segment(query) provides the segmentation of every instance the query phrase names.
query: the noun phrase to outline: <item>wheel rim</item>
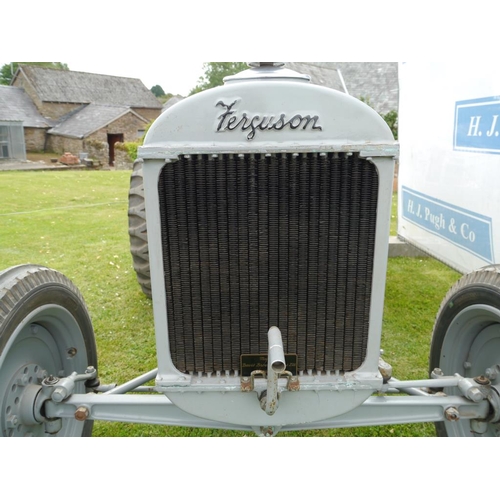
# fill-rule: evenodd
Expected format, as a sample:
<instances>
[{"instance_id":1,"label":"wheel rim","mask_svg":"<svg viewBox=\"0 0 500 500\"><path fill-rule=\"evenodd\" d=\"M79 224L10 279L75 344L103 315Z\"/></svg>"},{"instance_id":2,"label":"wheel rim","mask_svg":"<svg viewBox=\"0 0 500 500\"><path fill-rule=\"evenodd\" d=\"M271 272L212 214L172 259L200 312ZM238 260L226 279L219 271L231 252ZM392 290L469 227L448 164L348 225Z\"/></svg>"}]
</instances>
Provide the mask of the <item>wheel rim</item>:
<instances>
[{"instance_id":1,"label":"wheel rim","mask_svg":"<svg viewBox=\"0 0 500 500\"><path fill-rule=\"evenodd\" d=\"M471 378L486 374L486 370L500 363L500 309L483 304L468 306L456 316L447 331L441 351L440 367L445 375L452 375L458 373L466 377ZM472 436L476 435L471 428L470 421L466 419L453 422L444 421L448 436ZM500 425L489 423L485 433L481 436L500 436ZM457 388L446 389L445 393L457 395L461 394ZM498 384L500 380L493 380L494 384Z\"/></svg>"},{"instance_id":2,"label":"wheel rim","mask_svg":"<svg viewBox=\"0 0 500 500\"><path fill-rule=\"evenodd\" d=\"M50 304L36 309L23 320L12 333L0 357L0 428L3 436L38 436L47 435L43 418L35 408L36 397L41 388L41 380L48 375L59 377L67 376L73 372L83 373L87 366L87 353L82 332L76 320L68 310L61 306ZM56 436L70 436L81 435L84 423L71 419L63 419L62 427ZM78 382L74 392L85 392L83 382Z\"/></svg>"}]
</instances>

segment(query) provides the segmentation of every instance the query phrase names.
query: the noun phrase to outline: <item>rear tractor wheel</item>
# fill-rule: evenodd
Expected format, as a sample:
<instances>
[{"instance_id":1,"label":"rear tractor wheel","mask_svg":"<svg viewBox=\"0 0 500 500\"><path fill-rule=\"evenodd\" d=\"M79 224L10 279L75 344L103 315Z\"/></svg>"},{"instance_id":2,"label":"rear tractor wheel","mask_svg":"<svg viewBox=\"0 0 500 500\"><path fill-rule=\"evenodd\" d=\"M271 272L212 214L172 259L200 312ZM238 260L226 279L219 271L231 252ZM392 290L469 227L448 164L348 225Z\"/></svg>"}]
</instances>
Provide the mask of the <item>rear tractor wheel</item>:
<instances>
[{"instance_id":1,"label":"rear tractor wheel","mask_svg":"<svg viewBox=\"0 0 500 500\"><path fill-rule=\"evenodd\" d=\"M149 261L148 244L143 178L143 161L140 159L135 161L131 177L129 194L128 217L130 244L130 250L133 261L133 266L136 273L138 282L144 294L150 298L152 297L151 286L150 265Z\"/></svg>"}]
</instances>

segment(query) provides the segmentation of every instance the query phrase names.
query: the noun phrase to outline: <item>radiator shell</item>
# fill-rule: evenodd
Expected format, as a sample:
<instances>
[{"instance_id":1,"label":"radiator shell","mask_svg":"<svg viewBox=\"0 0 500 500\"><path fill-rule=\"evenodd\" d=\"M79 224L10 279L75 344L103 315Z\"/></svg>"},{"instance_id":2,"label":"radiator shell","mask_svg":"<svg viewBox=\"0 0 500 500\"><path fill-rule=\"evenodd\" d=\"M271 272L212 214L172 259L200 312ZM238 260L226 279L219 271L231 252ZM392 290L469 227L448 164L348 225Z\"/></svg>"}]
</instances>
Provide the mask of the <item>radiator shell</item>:
<instances>
[{"instance_id":1,"label":"radiator shell","mask_svg":"<svg viewBox=\"0 0 500 500\"><path fill-rule=\"evenodd\" d=\"M344 94L307 83L275 80L231 83L191 97L171 107L152 126L139 153L144 160L145 193L159 374L155 383L174 403L190 413L220 421L253 425L288 424L322 419L344 413L360 404L382 385L378 369L394 162L397 146L388 127L377 113L360 101ZM194 253L194 242L185 240L215 237L212 230L195 231L201 219L214 216L215 223L242 215L239 210L230 210L225 214L212 214L205 199L204 216L194 210L214 189L206 188L201 195L196 192L196 181L192 184L181 179L189 158L204 158L195 162L196 168L208 173L210 160L235 161L236 174L238 161L248 162L254 156L263 161L259 168L265 176L273 172L267 161L307 156L314 162L339 158L345 162L344 175L351 182L359 163L369 172L370 182L357 180L347 198L358 198L358 207L339 211L339 223L358 229L361 223L363 238L346 243L348 248L330 255L319 247L325 242L306 225L298 225L292 231L299 231L293 239L289 237L292 226L287 226L289 248L305 244L308 249L301 254L312 267L317 267L309 282L302 290L310 299L302 329L306 334L305 344L298 346L289 330L290 318L282 311L289 297L301 298L294 287L280 296L285 280L280 274L280 266L302 264L302 258L281 260L279 250L273 250L276 223L280 236L279 219L253 228L248 220L229 232L222 247L217 243L219 262L227 254L229 262L226 268L219 267L217 284L206 279L201 262L204 251L210 258L209 245L192 258L181 257L177 273L170 266L171 251ZM271 417L262 412L256 396L265 386L258 379L252 393L242 394L238 360L240 355L267 350L265 329L275 321L283 323L285 350L299 355L300 395L286 391L286 381L280 381L284 405ZM267 233L264 244L250 252L260 266L278 265L278 272L266 270L264 293L255 292L247 285L234 287L232 252L240 246L233 240L247 230ZM346 274L342 301L350 303L343 311L360 312L361 328L353 334L336 315L326 318L339 293L333 290L334 299L323 299L332 277L322 275L318 268L339 266L343 269L355 268L354 278L364 272L363 285L356 287L351 276ZM313 199L316 195L328 199L329 213L344 198L327 195L321 181L312 179L315 186L302 199L309 199L304 213L315 222L322 218L315 210L321 206ZM203 290L220 287L221 279L230 285L222 295L217 289L219 312L213 323L211 313L203 314L203 291L193 300L193 288ZM238 314L237 324L232 308L242 303L241 293L247 294L250 306L270 304L276 313L265 312L264 317ZM221 348L215 346L216 355L206 362L204 351L212 340L205 337L208 330L218 330L220 325L220 343L231 339L220 358L216 359ZM268 218L269 205L280 204L280 192L291 188L288 181L277 185L275 194L264 196L266 203L261 208ZM346 359L347 348L338 348L339 330L344 341L356 344L355 352ZM320 322L334 324L329 330L310 318L322 308L326 315ZM179 347L199 353L186 361L179 354ZM183 191L191 201L179 217ZM178 225L177 235L171 240L166 235L174 225ZM339 233L325 240L331 246L343 234ZM322 253L322 260L312 261L309 254ZM309 185L317 167L310 166ZM233 114L222 117L232 103ZM329 174L336 173L339 168L329 165ZM360 245L365 253L363 259L358 257ZM326 354L320 360L316 354L320 349ZM276 128L266 128L266 124L278 123ZM317 171L321 180L324 166ZM201 319L195 314L201 306ZM236 305L226 304L229 297ZM248 194L245 204L253 200ZM179 287L176 292L168 283Z\"/></svg>"}]
</instances>

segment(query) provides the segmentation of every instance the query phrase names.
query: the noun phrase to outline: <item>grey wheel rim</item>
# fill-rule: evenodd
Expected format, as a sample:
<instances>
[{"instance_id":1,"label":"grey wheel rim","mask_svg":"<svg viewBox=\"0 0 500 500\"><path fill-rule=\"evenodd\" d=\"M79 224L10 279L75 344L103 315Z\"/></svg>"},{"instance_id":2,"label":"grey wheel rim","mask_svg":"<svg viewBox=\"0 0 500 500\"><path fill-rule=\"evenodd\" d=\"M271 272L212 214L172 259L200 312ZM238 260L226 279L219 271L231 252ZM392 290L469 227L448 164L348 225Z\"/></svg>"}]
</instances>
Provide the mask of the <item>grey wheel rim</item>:
<instances>
[{"instance_id":1,"label":"grey wheel rim","mask_svg":"<svg viewBox=\"0 0 500 500\"><path fill-rule=\"evenodd\" d=\"M442 346L440 358L440 367L447 376L458 373L466 377L474 377L485 374L486 370L500 363L500 309L484 304L476 304L463 309L454 319L447 330ZM454 422L444 422L448 436L463 436L476 436L471 429L469 420L464 419ZM483 436L500 436L500 425L489 423ZM458 389L451 389L444 391L450 394L460 395ZM492 384L499 384L500 380L493 380Z\"/></svg>"},{"instance_id":2,"label":"grey wheel rim","mask_svg":"<svg viewBox=\"0 0 500 500\"><path fill-rule=\"evenodd\" d=\"M41 386L41 380L49 374L59 377L68 375L73 372L82 373L86 370L87 359L85 344L81 329L72 314L66 308L53 304L48 304L32 311L16 328L10 337L0 357L0 428L3 436L46 436L46 426L41 415L37 416L34 402ZM82 434L84 423L71 419L63 419L62 427L56 436L78 436ZM84 382L77 382L76 392L85 392Z\"/></svg>"}]
</instances>

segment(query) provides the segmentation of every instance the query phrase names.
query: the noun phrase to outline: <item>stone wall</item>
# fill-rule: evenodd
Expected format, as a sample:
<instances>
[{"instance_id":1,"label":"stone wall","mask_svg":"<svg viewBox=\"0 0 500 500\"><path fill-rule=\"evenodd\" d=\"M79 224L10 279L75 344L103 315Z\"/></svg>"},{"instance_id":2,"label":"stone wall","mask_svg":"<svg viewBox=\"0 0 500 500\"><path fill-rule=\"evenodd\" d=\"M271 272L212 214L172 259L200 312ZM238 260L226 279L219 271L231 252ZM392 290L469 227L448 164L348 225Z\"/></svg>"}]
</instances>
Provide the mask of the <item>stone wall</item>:
<instances>
[{"instance_id":1,"label":"stone wall","mask_svg":"<svg viewBox=\"0 0 500 500\"><path fill-rule=\"evenodd\" d=\"M45 150L45 144L46 130L41 128L24 127L24 132L26 151L30 152L43 151Z\"/></svg>"},{"instance_id":2,"label":"stone wall","mask_svg":"<svg viewBox=\"0 0 500 500\"><path fill-rule=\"evenodd\" d=\"M138 131L146 129L147 123L142 120L132 113L129 112L111 123L88 136L87 140L95 140L105 142L107 143L108 139L108 134L123 134L125 142L132 142L138 139Z\"/></svg>"},{"instance_id":3,"label":"stone wall","mask_svg":"<svg viewBox=\"0 0 500 500\"><path fill-rule=\"evenodd\" d=\"M93 139L86 139L84 142L84 146L83 151L88 153L88 158L96 161L95 166L101 166L99 165L109 166L109 147L107 141L105 142Z\"/></svg>"},{"instance_id":4,"label":"stone wall","mask_svg":"<svg viewBox=\"0 0 500 500\"><path fill-rule=\"evenodd\" d=\"M161 113L161 108L157 109L145 108L132 108L135 112L144 118L149 122L150 122L156 119Z\"/></svg>"},{"instance_id":5,"label":"stone wall","mask_svg":"<svg viewBox=\"0 0 500 500\"><path fill-rule=\"evenodd\" d=\"M47 134L46 151L52 151L55 153L62 154L66 152L70 152L78 157L79 153L84 151L84 147L83 142L81 139L70 138L51 134Z\"/></svg>"},{"instance_id":6,"label":"stone wall","mask_svg":"<svg viewBox=\"0 0 500 500\"><path fill-rule=\"evenodd\" d=\"M132 170L133 166L133 162L130 158L127 151L123 147L123 143L117 143L115 146L115 157L114 166L116 170Z\"/></svg>"}]
</instances>

